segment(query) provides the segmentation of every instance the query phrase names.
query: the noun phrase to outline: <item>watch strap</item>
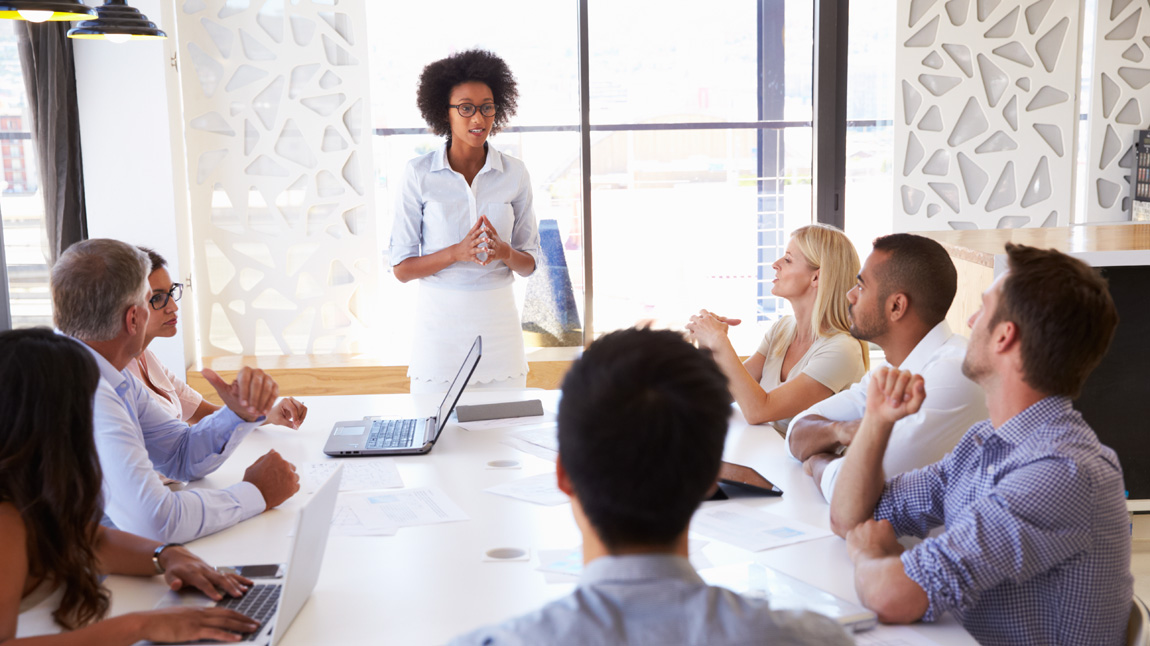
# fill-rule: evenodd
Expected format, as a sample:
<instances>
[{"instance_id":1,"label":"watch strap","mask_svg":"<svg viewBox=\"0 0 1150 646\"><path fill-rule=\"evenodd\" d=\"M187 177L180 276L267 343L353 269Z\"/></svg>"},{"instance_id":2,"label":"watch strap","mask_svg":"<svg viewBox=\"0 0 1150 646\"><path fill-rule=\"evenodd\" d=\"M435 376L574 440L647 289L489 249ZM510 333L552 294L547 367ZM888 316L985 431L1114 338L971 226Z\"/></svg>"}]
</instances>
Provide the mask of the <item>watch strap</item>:
<instances>
[{"instance_id":1,"label":"watch strap","mask_svg":"<svg viewBox=\"0 0 1150 646\"><path fill-rule=\"evenodd\" d=\"M167 543L157 547L154 551L152 557L152 561L157 575L163 575L166 571L160 562L160 557L165 550L171 547L180 547L183 545L179 543Z\"/></svg>"}]
</instances>

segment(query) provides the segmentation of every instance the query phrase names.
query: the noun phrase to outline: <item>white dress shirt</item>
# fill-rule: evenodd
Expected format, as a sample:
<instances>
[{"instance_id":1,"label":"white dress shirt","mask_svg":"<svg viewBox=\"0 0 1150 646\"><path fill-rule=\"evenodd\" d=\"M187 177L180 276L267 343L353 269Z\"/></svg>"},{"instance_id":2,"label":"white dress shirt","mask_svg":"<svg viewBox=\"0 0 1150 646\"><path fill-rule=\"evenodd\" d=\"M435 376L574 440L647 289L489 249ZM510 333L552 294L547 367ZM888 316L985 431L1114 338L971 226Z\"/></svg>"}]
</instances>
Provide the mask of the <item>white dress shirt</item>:
<instances>
[{"instance_id":1,"label":"white dress shirt","mask_svg":"<svg viewBox=\"0 0 1150 646\"><path fill-rule=\"evenodd\" d=\"M486 215L500 237L515 249L532 256L538 268L541 259L538 227L535 216L529 175L522 161L503 154L488 143L486 161L469 186L463 176L449 166L445 146L409 161L399 193L390 241L390 265L394 266L408 258L435 253L461 241L481 215ZM469 262L458 262L420 280L428 284L459 290L484 290L511 285L513 280L512 270L501 260L483 266Z\"/></svg>"},{"instance_id":2,"label":"white dress shirt","mask_svg":"<svg viewBox=\"0 0 1150 646\"><path fill-rule=\"evenodd\" d=\"M101 374L93 402L93 419L96 445L104 478L105 512L118 529L163 542L185 542L221 530L265 511L265 501L257 488L249 482L241 482L221 490L200 489L173 491L162 485L154 471L180 481L198 480L218 468L248 433L264 421L245 422L229 409L223 408L192 427L173 417L152 398L146 386L127 371L119 371L99 353L85 345L94 356Z\"/></svg>"},{"instance_id":3,"label":"white dress shirt","mask_svg":"<svg viewBox=\"0 0 1150 646\"><path fill-rule=\"evenodd\" d=\"M967 339L951 332L947 323L943 320L924 336L898 368L920 375L924 378L926 397L919 411L895 423L883 461L884 479L939 461L950 451L973 424L988 417L984 393L977 385L962 375L961 366L966 353ZM850 388L816 404L793 418L787 433L786 448L790 454L790 434L798 420L809 415L818 415L834 421L847 421L861 419L866 409L866 395L872 371ZM837 459L828 464L822 476L821 487L825 498L830 501L843 460ZM885 360L877 369L883 366L892 367Z\"/></svg>"}]
</instances>

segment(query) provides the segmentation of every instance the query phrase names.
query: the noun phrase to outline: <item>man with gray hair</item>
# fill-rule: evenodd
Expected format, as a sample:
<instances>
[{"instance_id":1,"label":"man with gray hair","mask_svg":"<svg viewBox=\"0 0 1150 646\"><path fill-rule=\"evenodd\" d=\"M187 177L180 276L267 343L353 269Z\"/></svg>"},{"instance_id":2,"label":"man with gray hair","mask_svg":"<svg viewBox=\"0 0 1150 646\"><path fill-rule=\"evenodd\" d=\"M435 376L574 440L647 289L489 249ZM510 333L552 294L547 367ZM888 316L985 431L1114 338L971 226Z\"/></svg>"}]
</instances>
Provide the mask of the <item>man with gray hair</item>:
<instances>
[{"instance_id":1,"label":"man with gray hair","mask_svg":"<svg viewBox=\"0 0 1150 646\"><path fill-rule=\"evenodd\" d=\"M145 390L145 386L124 368L143 349L149 313L149 258L136 247L111 239L93 239L70 246L53 267L51 281L55 327L82 342L92 353L102 374L93 402L94 432L106 489L105 511L112 522L125 531L168 543L185 542L224 529L282 503L299 489L299 479L294 467L273 450L249 466L242 482L220 490L203 489L172 491L161 484L154 471L178 480L197 480L217 469L251 430L260 425L277 398L278 386L265 372L244 367L230 385L209 369L202 372L227 406L191 427L162 410Z\"/></svg>"}]
</instances>

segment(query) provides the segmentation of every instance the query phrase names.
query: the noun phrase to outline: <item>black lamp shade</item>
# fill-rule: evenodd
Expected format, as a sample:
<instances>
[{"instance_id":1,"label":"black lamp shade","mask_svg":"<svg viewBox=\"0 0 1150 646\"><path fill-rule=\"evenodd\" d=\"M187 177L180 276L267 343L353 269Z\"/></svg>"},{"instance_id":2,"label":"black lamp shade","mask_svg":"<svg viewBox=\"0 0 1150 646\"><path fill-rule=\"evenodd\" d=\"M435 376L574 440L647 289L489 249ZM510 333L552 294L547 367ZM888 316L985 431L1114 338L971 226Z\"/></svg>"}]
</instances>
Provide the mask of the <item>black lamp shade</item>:
<instances>
[{"instance_id":1,"label":"black lamp shade","mask_svg":"<svg viewBox=\"0 0 1150 646\"><path fill-rule=\"evenodd\" d=\"M164 39L168 36L137 9L126 4L125 0L107 0L103 5L95 8L98 17L93 20L86 20L68 31L68 37L82 39L133 40L145 40Z\"/></svg>"},{"instance_id":2,"label":"black lamp shade","mask_svg":"<svg viewBox=\"0 0 1150 646\"><path fill-rule=\"evenodd\" d=\"M29 20L30 11L44 16L42 20L32 19L36 22L49 21L68 21L83 20L97 15L95 10L87 6L78 0L0 0L0 19Z\"/></svg>"}]
</instances>

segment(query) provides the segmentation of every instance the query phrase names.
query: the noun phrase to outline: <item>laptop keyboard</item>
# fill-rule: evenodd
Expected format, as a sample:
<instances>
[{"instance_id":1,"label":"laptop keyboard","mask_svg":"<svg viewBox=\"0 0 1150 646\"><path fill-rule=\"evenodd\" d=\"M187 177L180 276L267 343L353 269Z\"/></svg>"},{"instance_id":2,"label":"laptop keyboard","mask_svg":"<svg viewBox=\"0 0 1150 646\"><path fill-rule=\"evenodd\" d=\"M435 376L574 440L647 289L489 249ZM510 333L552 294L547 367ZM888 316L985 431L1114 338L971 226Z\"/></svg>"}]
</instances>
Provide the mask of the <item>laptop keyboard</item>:
<instances>
[{"instance_id":1,"label":"laptop keyboard","mask_svg":"<svg viewBox=\"0 0 1150 646\"><path fill-rule=\"evenodd\" d=\"M216 607L231 609L260 622L261 628L272 618L277 608L283 585L255 584L241 597L226 597L217 603ZM249 641L253 639L259 634L259 629L255 632L244 634L244 641Z\"/></svg>"},{"instance_id":2,"label":"laptop keyboard","mask_svg":"<svg viewBox=\"0 0 1150 646\"><path fill-rule=\"evenodd\" d=\"M399 448L410 447L418 419L386 419L373 421L368 437L364 449Z\"/></svg>"}]
</instances>

